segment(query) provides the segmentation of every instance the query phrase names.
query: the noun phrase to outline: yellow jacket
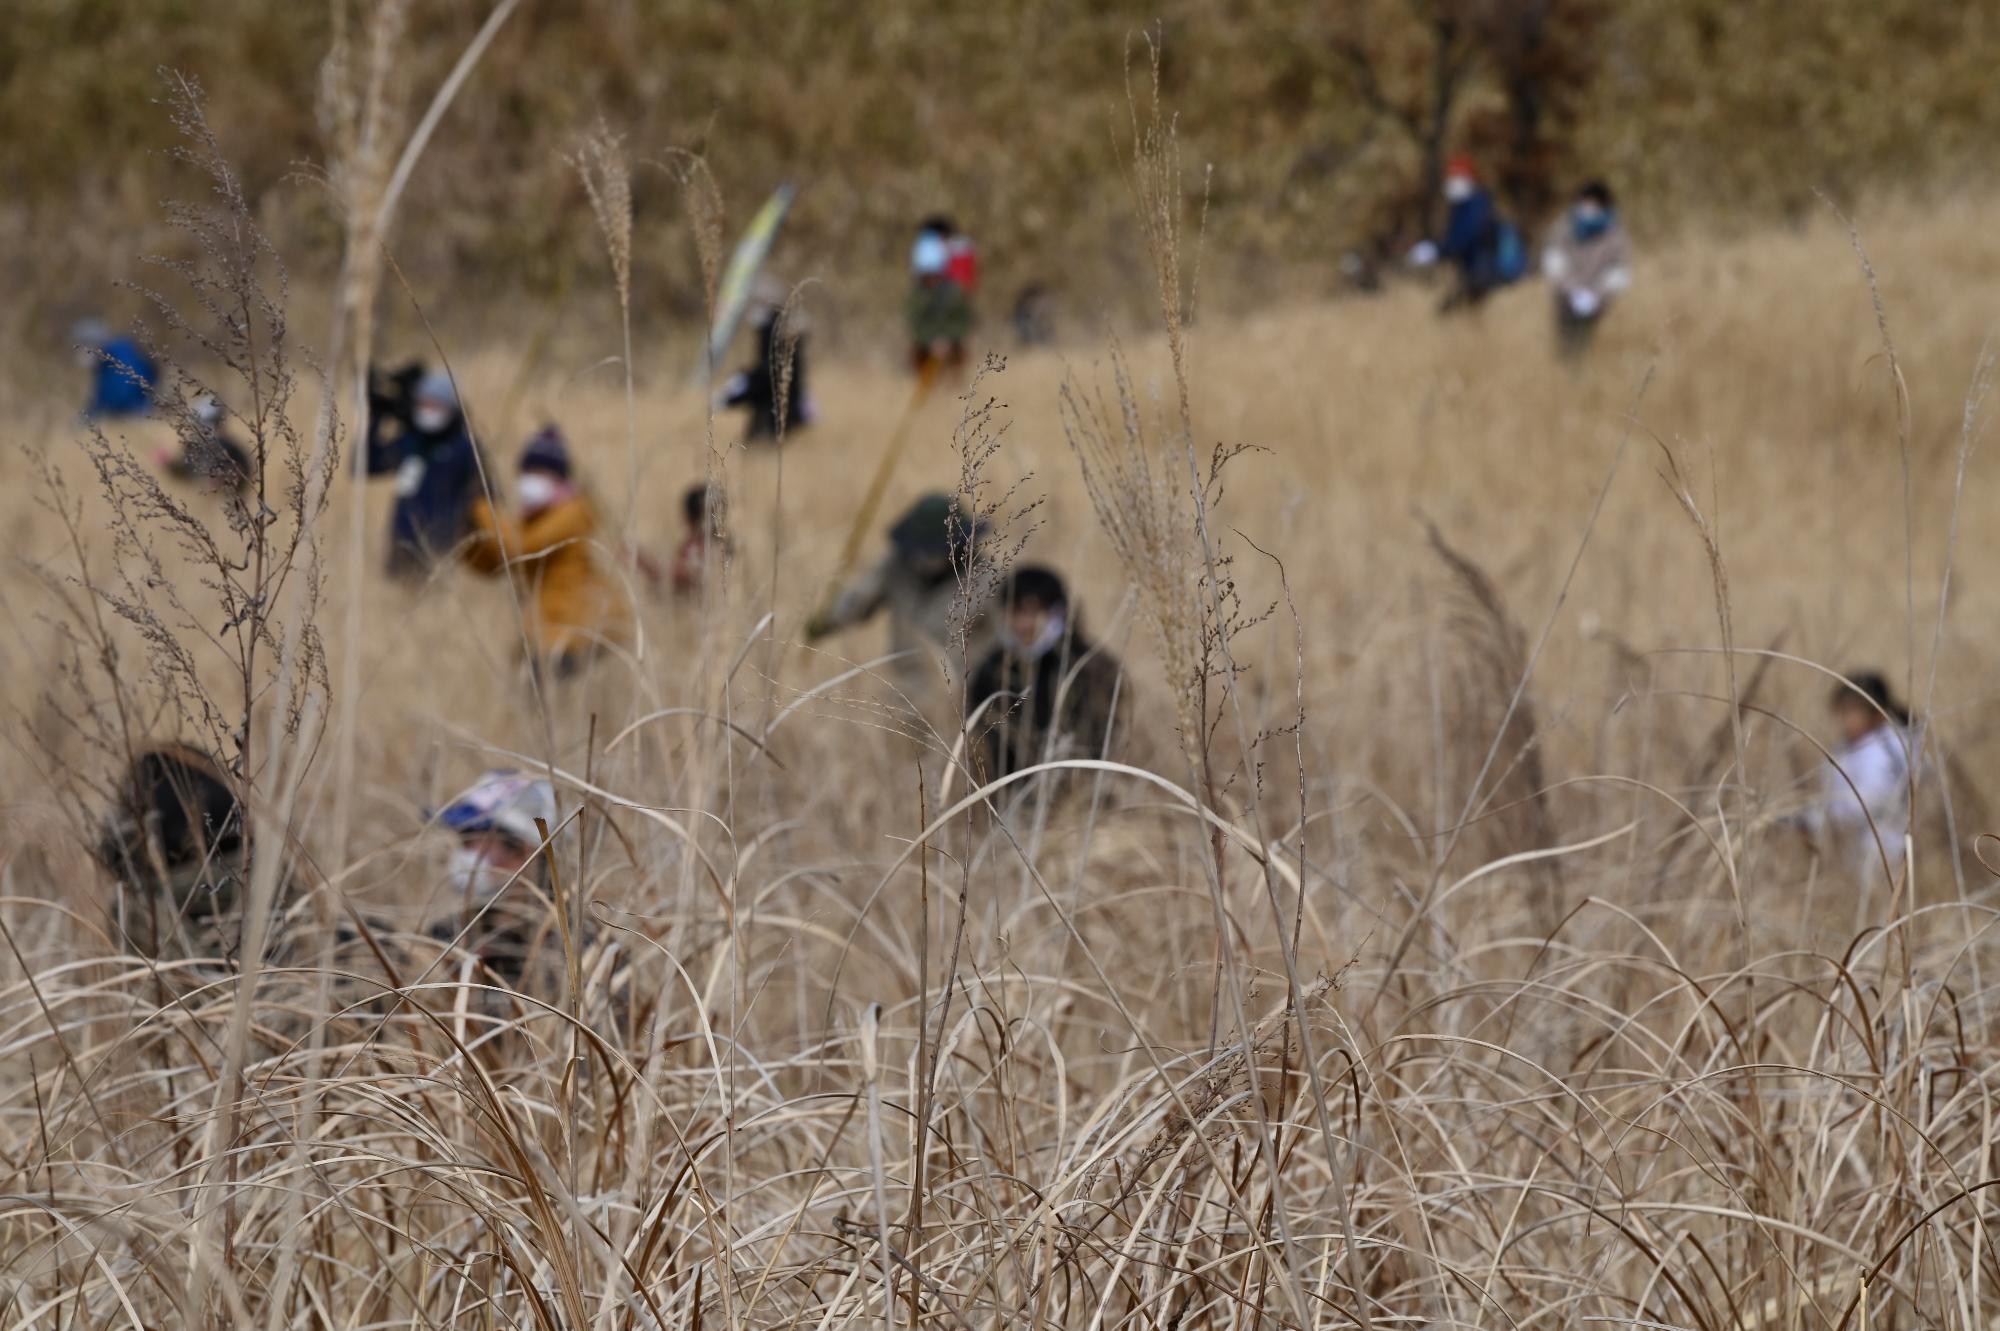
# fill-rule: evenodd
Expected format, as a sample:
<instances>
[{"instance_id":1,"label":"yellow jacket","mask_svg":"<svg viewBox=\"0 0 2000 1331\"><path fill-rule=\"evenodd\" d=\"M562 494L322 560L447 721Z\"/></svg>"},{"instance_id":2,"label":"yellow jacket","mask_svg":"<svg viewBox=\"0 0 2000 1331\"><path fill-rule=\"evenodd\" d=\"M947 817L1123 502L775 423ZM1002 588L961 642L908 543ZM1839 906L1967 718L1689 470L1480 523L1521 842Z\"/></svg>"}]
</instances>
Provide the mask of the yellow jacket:
<instances>
[{"instance_id":1,"label":"yellow jacket","mask_svg":"<svg viewBox=\"0 0 2000 1331\"><path fill-rule=\"evenodd\" d=\"M623 641L630 626L630 608L622 589L604 573L590 543L596 532L596 516L587 499L573 494L519 522L496 512L484 496L475 500L470 513L474 535L465 557L475 569L489 576L510 569L524 594L532 598L529 638L538 654L548 658L588 651L606 641Z\"/></svg>"}]
</instances>

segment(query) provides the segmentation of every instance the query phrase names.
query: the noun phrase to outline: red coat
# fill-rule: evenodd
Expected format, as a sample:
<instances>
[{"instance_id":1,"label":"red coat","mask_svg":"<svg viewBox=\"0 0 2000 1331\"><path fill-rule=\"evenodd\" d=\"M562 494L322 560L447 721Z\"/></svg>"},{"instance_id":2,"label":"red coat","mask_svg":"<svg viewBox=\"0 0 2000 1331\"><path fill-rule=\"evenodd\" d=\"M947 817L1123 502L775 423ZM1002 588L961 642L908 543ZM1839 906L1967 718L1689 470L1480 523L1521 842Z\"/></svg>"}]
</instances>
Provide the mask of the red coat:
<instances>
[{"instance_id":1,"label":"red coat","mask_svg":"<svg viewBox=\"0 0 2000 1331\"><path fill-rule=\"evenodd\" d=\"M956 236L950 240L948 249L947 276L969 296L975 293L979 282L980 269L977 251L968 237Z\"/></svg>"}]
</instances>

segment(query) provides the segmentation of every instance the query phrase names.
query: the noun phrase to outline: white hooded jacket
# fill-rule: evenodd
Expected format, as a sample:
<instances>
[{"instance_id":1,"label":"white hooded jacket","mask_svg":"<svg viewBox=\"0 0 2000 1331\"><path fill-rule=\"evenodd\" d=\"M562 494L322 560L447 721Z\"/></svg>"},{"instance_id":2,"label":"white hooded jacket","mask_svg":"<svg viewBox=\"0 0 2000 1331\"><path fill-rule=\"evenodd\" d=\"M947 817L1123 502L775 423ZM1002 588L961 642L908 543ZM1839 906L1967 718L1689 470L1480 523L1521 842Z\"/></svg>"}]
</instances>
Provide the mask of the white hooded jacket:
<instances>
[{"instance_id":1,"label":"white hooded jacket","mask_svg":"<svg viewBox=\"0 0 2000 1331\"><path fill-rule=\"evenodd\" d=\"M1835 835L1846 845L1859 870L1880 862L1881 852L1886 852L1892 865L1900 864L1910 819L1911 738L1905 727L1886 721L1857 740L1834 751L1832 765L1822 772L1823 795L1816 808L1817 830ZM1882 851L1875 846L1879 835Z\"/></svg>"}]
</instances>

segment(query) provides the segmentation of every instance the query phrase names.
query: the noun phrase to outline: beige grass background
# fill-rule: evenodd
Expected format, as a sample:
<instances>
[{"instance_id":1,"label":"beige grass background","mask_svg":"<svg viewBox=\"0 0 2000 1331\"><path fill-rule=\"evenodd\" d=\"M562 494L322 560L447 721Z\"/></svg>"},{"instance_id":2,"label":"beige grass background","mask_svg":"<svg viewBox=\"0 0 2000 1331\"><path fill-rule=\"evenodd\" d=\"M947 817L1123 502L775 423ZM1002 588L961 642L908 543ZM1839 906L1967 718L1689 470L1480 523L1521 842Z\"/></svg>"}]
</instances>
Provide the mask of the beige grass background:
<instances>
[{"instance_id":1,"label":"beige grass background","mask_svg":"<svg viewBox=\"0 0 2000 1331\"><path fill-rule=\"evenodd\" d=\"M314 896L402 923L445 910L423 813L488 764L549 761L608 793L584 818L594 930L578 989L544 976L536 1003L470 991L412 942L398 977L348 943L330 979L298 951L259 982L258 1054L236 1136L210 1155L215 1043L237 990L110 953L97 918L104 890L49 782L45 600L25 575L7 582L6 922L17 949L0 988L0 1324L445 1325L1016 1325L1803 1326L1986 1326L1994 1314L1991 1175L1991 875L1929 819L1912 890L1894 899L1770 825L1809 793L1814 750L1763 711L1746 714L1745 767L1732 762L1715 580L1699 536L1662 477L1670 450L1718 537L1735 643L1908 681L1971 788L1953 787L1961 820L1976 820L1995 765L1995 483L1984 437L1955 497L1962 408L2000 300L2000 252L1983 199L1861 218L1910 396L1908 523L1893 394L1865 280L1840 223L1643 255L1637 285L1581 368L1555 363L1544 292L1532 285L1449 322L1415 288L1193 328L1197 442L1248 443L1214 519L1251 605L1279 598L1278 556L1296 608L1236 643L1248 733L1277 727L1212 810L1240 832L1211 891L1208 838L1177 794L1117 773L1063 807L954 820L919 858L909 844L937 808L942 746L881 686L855 678L779 712L882 647L878 628L793 647L910 387L880 349L812 345L819 422L781 451L736 448L665 350L639 348L637 538L669 549L682 489L713 467L729 491L735 556L702 605L648 604L642 648L539 706L521 682L508 595L455 570L418 592L368 582L361 653L355 847ZM1131 666L1132 761L1189 786L1152 647L1084 492L1055 407L1063 378L1104 382L1103 341L1085 330L982 381L1012 420L994 472L1046 497L1027 554L1071 575L1091 625ZM546 417L569 433L609 514L623 508L625 409L611 296L597 342L575 339L520 383L520 349L502 341L445 347L496 463ZM1422 517L1489 576L1528 645L1550 630L1527 691L1534 727L1502 744L1474 825L1451 837L1519 667L1426 541ZM884 510L954 480L956 401L930 400ZM1276 1022L1294 882L1306 888L1300 972L1340 978L1307 1012L1311 1054ZM61 531L20 480L0 500L15 566L63 562ZM1824 676L1781 662L1754 701L1828 743ZM29 446L68 456L66 384L7 407ZM1157 346L1128 338L1143 392L1173 397ZM318 765L298 834L314 850L333 796ZM1962 504L1948 610L1931 653L1953 500ZM1475 871L1507 854L1593 842L1560 858ZM1606 482L1610 488L1564 601L1557 598ZM1281 864L1275 909L1249 847ZM677 709L729 716L760 747Z\"/></svg>"}]
</instances>

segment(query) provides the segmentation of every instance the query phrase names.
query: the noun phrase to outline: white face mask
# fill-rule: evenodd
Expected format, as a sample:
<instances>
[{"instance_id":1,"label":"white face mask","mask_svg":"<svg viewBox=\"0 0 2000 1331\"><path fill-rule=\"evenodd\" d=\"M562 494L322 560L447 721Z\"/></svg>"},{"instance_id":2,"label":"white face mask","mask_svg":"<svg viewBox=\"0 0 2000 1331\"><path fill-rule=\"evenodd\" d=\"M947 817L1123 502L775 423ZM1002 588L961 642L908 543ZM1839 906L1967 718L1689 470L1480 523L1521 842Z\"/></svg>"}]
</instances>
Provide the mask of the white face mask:
<instances>
[{"instance_id":1,"label":"white face mask","mask_svg":"<svg viewBox=\"0 0 2000 1331\"><path fill-rule=\"evenodd\" d=\"M424 433L431 434L440 433L449 427L453 420L455 413L448 407L432 404L425 404L416 406L412 413L412 422L416 429Z\"/></svg>"},{"instance_id":2,"label":"white face mask","mask_svg":"<svg viewBox=\"0 0 2000 1331\"><path fill-rule=\"evenodd\" d=\"M454 891L476 898L490 897L501 890L513 876L488 862L477 849L462 846L454 850L447 867L447 880Z\"/></svg>"},{"instance_id":3,"label":"white face mask","mask_svg":"<svg viewBox=\"0 0 2000 1331\"><path fill-rule=\"evenodd\" d=\"M1063 640L1067 630L1066 616L1062 610L1056 609L1046 613L1033 641L1025 642L1020 640L1010 626L1003 633L1008 649L1018 656L1033 660L1039 660L1057 647Z\"/></svg>"},{"instance_id":4,"label":"white face mask","mask_svg":"<svg viewBox=\"0 0 2000 1331\"><path fill-rule=\"evenodd\" d=\"M1446 178L1443 189L1444 197L1451 202L1461 202L1471 197L1475 191L1475 182L1469 178L1460 175Z\"/></svg>"},{"instance_id":5,"label":"white face mask","mask_svg":"<svg viewBox=\"0 0 2000 1331\"><path fill-rule=\"evenodd\" d=\"M536 512L549 506L560 497L562 487L560 481L545 472L532 471L521 474L517 483L517 495L521 508L528 512Z\"/></svg>"}]
</instances>

